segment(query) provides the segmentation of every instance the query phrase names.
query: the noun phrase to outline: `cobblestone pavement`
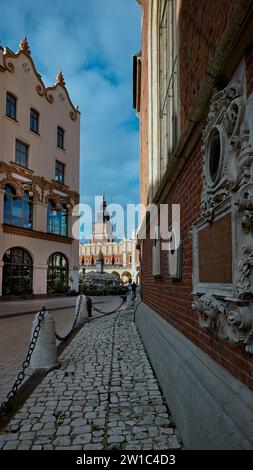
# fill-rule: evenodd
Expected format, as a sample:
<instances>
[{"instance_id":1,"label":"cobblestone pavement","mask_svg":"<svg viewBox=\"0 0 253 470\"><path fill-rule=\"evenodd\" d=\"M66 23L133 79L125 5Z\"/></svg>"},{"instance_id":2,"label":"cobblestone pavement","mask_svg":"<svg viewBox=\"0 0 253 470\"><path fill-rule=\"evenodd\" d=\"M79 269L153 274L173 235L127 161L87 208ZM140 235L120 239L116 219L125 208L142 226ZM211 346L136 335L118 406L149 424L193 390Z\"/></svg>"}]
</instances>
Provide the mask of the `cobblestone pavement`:
<instances>
[{"instance_id":1,"label":"cobblestone pavement","mask_svg":"<svg viewBox=\"0 0 253 470\"><path fill-rule=\"evenodd\" d=\"M7 318L1 318L1 313L16 313L25 311L29 312L35 308L40 309L44 304L49 310L52 308L59 308L63 306L63 300L67 308L53 312L56 323L56 329L59 334L64 336L69 330L72 324L74 312L74 306L76 299L71 297L60 298L33 300L26 301L18 302L0 302L0 396L0 403L4 400L14 382L24 360L29 346L32 324L34 318L33 314ZM93 297L93 303L103 310L108 311L118 306L121 302L121 298L117 296Z\"/></svg>"},{"instance_id":2,"label":"cobblestone pavement","mask_svg":"<svg viewBox=\"0 0 253 470\"><path fill-rule=\"evenodd\" d=\"M133 320L133 311L122 311L105 318L94 320L85 326L76 336L60 357L61 367L49 373L26 401L7 427L0 435L0 449L63 449L82 450L117 449L149 449L179 449L180 445L172 419L165 404Z\"/></svg>"}]
</instances>

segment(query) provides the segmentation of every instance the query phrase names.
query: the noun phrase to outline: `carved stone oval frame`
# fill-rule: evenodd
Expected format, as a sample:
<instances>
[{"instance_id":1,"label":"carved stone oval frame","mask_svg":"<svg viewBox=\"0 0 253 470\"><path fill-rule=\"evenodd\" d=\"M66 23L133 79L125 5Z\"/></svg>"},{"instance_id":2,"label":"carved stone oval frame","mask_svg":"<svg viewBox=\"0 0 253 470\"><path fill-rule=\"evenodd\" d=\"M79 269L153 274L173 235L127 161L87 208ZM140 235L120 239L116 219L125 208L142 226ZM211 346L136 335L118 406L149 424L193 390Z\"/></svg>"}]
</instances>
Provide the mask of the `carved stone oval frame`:
<instances>
[{"instance_id":1,"label":"carved stone oval frame","mask_svg":"<svg viewBox=\"0 0 253 470\"><path fill-rule=\"evenodd\" d=\"M206 179L207 183L210 188L215 188L219 183L221 179L222 175L222 170L224 163L225 156L226 150L227 140L226 136L224 132L223 126L216 124L211 129L207 138L205 145L205 169ZM212 138L216 131L219 133L220 141L220 155L218 171L215 180L213 180L210 174L210 158L211 144Z\"/></svg>"}]
</instances>

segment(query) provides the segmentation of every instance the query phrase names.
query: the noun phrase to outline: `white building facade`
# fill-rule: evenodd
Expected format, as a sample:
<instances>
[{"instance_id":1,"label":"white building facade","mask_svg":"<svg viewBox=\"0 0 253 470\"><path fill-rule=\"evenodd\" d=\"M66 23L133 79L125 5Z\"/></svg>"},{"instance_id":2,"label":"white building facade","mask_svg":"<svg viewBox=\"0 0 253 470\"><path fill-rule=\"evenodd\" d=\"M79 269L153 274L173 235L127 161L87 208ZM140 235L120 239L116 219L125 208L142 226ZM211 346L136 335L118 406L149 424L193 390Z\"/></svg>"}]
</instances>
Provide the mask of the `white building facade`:
<instances>
[{"instance_id":1,"label":"white building facade","mask_svg":"<svg viewBox=\"0 0 253 470\"><path fill-rule=\"evenodd\" d=\"M14 296L41 295L67 292L70 289L78 289L79 274L79 241L72 238L72 227L74 220L72 216L72 208L79 202L80 114L71 102L61 71L57 76L55 86L46 88L33 62L27 40L24 37L19 46L19 51L15 53L6 48L0 47L0 225L0 298L10 298Z\"/></svg>"}]
</instances>

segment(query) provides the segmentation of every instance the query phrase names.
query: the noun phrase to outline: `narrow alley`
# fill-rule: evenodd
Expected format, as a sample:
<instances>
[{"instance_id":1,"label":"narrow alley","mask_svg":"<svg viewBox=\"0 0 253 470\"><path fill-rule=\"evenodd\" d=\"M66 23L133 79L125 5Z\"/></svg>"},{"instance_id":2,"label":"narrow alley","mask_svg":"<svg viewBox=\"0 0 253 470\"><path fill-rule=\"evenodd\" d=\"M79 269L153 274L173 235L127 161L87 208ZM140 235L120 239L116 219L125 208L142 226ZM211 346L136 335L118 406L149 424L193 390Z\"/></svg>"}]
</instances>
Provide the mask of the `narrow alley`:
<instances>
[{"instance_id":1,"label":"narrow alley","mask_svg":"<svg viewBox=\"0 0 253 470\"><path fill-rule=\"evenodd\" d=\"M180 449L181 445L171 416L162 396L156 379L134 323L134 310L127 309L104 318L94 319L83 327L60 356L60 368L50 372L41 382L0 435L0 449L35 449L39 450L62 449L83 450L116 449Z\"/></svg>"}]
</instances>

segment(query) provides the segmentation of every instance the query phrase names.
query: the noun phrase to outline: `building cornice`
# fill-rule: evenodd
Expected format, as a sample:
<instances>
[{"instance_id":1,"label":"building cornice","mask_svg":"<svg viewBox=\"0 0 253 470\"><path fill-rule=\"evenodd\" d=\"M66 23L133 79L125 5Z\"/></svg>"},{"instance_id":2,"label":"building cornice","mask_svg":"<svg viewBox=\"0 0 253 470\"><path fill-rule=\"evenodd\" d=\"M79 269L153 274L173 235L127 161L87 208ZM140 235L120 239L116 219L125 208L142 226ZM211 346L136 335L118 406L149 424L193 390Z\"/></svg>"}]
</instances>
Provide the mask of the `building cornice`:
<instances>
[{"instance_id":1,"label":"building cornice","mask_svg":"<svg viewBox=\"0 0 253 470\"><path fill-rule=\"evenodd\" d=\"M5 48L3 51L3 65L0 65L0 72L4 73L5 72L14 73L15 67L13 62L22 55L26 57L29 61L32 67L34 73L39 82L40 83L36 86L36 90L38 94L46 99L50 104L54 104L54 98L51 92L56 90L58 87L62 88L65 92L71 107L72 108L69 114L70 118L74 121L77 119L77 115L80 114L79 110L73 104L71 100L67 89L64 81L62 72L57 73L56 82L52 87L46 87L41 77L36 68L32 58L31 53L28 42L26 37L21 40L19 47L19 51L15 53L10 50L11 49Z\"/></svg>"},{"instance_id":2,"label":"building cornice","mask_svg":"<svg viewBox=\"0 0 253 470\"><path fill-rule=\"evenodd\" d=\"M3 233L8 233L13 235L18 236L33 238L45 240L59 243L70 244L72 243L73 239L69 237L64 237L57 235L49 233L38 231L33 230L20 227L14 226L7 224L2 224Z\"/></svg>"}]
</instances>

